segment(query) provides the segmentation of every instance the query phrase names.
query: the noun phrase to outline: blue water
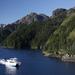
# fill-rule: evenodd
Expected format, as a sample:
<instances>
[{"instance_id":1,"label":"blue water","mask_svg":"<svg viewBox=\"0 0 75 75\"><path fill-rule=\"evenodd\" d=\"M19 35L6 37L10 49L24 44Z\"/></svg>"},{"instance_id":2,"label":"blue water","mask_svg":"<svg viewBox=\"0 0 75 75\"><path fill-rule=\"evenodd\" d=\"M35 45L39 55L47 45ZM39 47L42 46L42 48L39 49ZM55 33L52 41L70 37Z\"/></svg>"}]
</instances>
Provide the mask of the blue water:
<instances>
[{"instance_id":1,"label":"blue water","mask_svg":"<svg viewBox=\"0 0 75 75\"><path fill-rule=\"evenodd\" d=\"M6 66L0 64L0 75L75 75L75 63L65 63L57 59L48 58L42 55L41 52L37 51L32 51L28 50L27 52L27 50L23 51L24 50L9 49L0 49L0 59L4 58L8 59L7 58L15 57L19 59L19 61L23 62L22 63L20 67L18 68L13 67L15 68L4 67Z\"/></svg>"}]
</instances>

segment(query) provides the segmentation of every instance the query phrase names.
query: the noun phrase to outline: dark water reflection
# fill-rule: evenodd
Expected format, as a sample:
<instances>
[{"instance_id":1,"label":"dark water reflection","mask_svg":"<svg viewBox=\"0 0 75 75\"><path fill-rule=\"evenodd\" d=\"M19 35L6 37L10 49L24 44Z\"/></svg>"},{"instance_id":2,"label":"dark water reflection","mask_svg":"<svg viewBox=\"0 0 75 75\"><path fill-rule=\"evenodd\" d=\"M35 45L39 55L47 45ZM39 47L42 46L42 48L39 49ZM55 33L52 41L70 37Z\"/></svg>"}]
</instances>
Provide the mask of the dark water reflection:
<instances>
[{"instance_id":1,"label":"dark water reflection","mask_svg":"<svg viewBox=\"0 0 75 75\"><path fill-rule=\"evenodd\" d=\"M54 59L50 59L46 57L43 56L40 52L36 51L30 51L24 50L26 51L20 50L22 51L17 51L14 49L0 49L0 59L4 58L8 58L15 57L19 59L19 61L23 62L22 63L20 67L19 68L11 67L5 67L5 66L0 64L0 75L75 75L75 63L66 63L59 61L61 60Z\"/></svg>"}]
</instances>

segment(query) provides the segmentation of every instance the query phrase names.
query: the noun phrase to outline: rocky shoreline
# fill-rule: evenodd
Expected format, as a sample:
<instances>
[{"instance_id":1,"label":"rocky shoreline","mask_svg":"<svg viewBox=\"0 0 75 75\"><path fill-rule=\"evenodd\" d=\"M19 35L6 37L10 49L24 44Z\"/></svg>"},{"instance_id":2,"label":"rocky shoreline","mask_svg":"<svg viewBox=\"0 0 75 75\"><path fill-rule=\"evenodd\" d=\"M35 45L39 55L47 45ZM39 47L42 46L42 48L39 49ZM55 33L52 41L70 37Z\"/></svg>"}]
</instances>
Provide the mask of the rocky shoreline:
<instances>
[{"instance_id":1,"label":"rocky shoreline","mask_svg":"<svg viewBox=\"0 0 75 75\"><path fill-rule=\"evenodd\" d=\"M75 62L75 55L71 55L71 56L67 54L63 56L62 55L62 59L61 57L62 61L67 62Z\"/></svg>"},{"instance_id":2,"label":"rocky shoreline","mask_svg":"<svg viewBox=\"0 0 75 75\"><path fill-rule=\"evenodd\" d=\"M54 53L55 54L51 53L50 53L43 51L43 55L50 58L55 58L59 59L64 62L74 62L75 64L75 55L71 55L67 54L67 53L63 55L59 55Z\"/></svg>"}]
</instances>

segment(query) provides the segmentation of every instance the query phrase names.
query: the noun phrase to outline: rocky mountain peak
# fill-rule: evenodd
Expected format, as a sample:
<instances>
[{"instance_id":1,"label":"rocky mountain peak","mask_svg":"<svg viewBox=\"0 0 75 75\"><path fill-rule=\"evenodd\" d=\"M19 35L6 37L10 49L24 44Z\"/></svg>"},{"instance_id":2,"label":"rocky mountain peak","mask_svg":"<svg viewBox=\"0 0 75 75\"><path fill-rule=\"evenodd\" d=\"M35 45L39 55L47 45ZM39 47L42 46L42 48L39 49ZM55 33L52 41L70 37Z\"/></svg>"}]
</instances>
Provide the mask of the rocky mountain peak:
<instances>
[{"instance_id":1,"label":"rocky mountain peak","mask_svg":"<svg viewBox=\"0 0 75 75\"><path fill-rule=\"evenodd\" d=\"M49 17L43 14L38 14L34 12L31 12L31 13L20 19L15 22L15 24L31 24L34 20L34 22L45 21L49 19Z\"/></svg>"},{"instance_id":2,"label":"rocky mountain peak","mask_svg":"<svg viewBox=\"0 0 75 75\"><path fill-rule=\"evenodd\" d=\"M55 16L62 15L67 13L67 10L63 8L57 8L57 9L53 11L53 16Z\"/></svg>"}]
</instances>

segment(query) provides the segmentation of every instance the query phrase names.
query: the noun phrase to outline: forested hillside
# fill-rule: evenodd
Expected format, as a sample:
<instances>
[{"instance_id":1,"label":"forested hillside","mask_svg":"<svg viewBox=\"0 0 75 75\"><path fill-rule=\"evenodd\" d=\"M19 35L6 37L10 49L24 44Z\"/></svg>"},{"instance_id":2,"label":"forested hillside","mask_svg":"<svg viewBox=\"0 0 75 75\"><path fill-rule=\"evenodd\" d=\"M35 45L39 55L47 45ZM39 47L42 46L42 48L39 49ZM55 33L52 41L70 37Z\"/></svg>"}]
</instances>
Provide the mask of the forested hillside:
<instances>
[{"instance_id":1,"label":"forested hillside","mask_svg":"<svg viewBox=\"0 0 75 75\"><path fill-rule=\"evenodd\" d=\"M69 10L61 8L59 9L57 9L53 11L52 16L49 17L43 14L41 14L33 13L29 14L21 19L16 21L13 23L2 28L1 26L0 31L0 41L5 47L12 48L26 48L37 49L41 49L48 52L53 52L53 53L55 52L62 51L62 50L69 53L75 53L75 46L74 48L75 44L75 8L67 9Z\"/></svg>"},{"instance_id":2,"label":"forested hillside","mask_svg":"<svg viewBox=\"0 0 75 75\"><path fill-rule=\"evenodd\" d=\"M75 32L74 34L75 30L75 14L72 14L72 15L66 18L58 28L59 29L55 30L48 40L45 46L45 50L49 50L47 51L51 52L49 51L54 52L56 51L57 52L62 50L68 52L75 53Z\"/></svg>"}]
</instances>

